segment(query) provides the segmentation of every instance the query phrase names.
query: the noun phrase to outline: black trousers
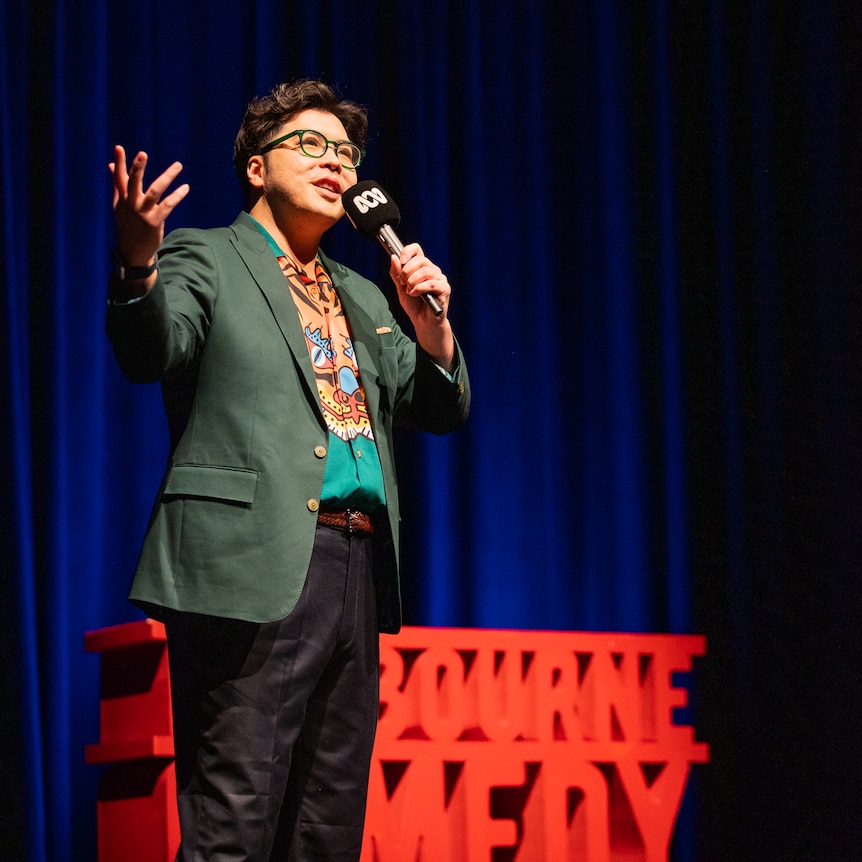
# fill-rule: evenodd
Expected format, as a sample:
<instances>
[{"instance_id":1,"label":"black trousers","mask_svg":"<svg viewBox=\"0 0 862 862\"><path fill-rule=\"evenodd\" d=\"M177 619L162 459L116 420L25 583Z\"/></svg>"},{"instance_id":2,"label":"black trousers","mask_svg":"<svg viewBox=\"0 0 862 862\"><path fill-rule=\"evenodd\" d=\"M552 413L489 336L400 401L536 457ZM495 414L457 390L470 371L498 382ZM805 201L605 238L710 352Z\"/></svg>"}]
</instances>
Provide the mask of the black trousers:
<instances>
[{"instance_id":1,"label":"black trousers","mask_svg":"<svg viewBox=\"0 0 862 862\"><path fill-rule=\"evenodd\" d=\"M355 862L360 856L370 762L379 707L379 654L370 537L318 525L307 581L296 608L284 620L262 624L174 612L166 621L171 680L179 812L182 838L177 862Z\"/></svg>"}]
</instances>

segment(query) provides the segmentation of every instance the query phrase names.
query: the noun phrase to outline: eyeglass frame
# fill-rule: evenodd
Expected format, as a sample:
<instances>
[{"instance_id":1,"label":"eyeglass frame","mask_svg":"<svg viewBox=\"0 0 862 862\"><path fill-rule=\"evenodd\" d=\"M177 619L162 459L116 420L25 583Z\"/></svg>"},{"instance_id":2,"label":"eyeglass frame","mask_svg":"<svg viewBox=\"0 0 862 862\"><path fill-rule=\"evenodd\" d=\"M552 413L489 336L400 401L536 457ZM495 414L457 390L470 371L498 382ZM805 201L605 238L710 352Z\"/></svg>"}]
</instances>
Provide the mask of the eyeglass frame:
<instances>
[{"instance_id":1,"label":"eyeglass frame","mask_svg":"<svg viewBox=\"0 0 862 862\"><path fill-rule=\"evenodd\" d=\"M322 158L331 145L338 161L345 169L356 170L361 163L365 155L365 150L349 140L339 141L332 141L328 139L321 132L311 129L298 129L267 143L260 151L259 155L266 154L291 137L299 134L299 151L308 158ZM324 152L319 155L310 154L303 148L303 137L304 133L312 133L320 136L326 145ZM339 148L345 145L355 148L359 155L355 164L347 164L339 158Z\"/></svg>"}]
</instances>

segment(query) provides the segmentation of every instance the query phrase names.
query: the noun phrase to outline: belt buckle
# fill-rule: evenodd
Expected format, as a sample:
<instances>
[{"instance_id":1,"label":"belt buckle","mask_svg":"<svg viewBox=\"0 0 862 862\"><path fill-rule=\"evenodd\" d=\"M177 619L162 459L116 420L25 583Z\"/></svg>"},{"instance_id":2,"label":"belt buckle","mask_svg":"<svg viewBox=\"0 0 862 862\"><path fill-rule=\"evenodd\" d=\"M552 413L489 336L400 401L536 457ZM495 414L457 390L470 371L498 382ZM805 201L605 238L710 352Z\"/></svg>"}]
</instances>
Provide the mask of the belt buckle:
<instances>
[{"instance_id":1,"label":"belt buckle","mask_svg":"<svg viewBox=\"0 0 862 862\"><path fill-rule=\"evenodd\" d=\"M362 535L370 534L373 530L369 516L360 510L345 509L345 525L348 533Z\"/></svg>"}]
</instances>

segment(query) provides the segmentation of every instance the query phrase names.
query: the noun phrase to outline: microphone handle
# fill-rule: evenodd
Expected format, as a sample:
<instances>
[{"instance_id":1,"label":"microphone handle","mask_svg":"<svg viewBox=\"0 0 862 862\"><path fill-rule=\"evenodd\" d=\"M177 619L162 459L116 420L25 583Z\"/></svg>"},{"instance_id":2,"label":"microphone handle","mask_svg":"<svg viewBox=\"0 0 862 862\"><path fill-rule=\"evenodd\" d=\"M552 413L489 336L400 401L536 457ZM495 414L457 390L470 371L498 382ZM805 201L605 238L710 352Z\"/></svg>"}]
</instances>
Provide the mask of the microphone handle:
<instances>
[{"instance_id":1,"label":"microphone handle","mask_svg":"<svg viewBox=\"0 0 862 862\"><path fill-rule=\"evenodd\" d=\"M403 244L395 232L390 225L385 224L378 229L377 237L384 249L391 255L393 254L399 257L404 248ZM423 293L422 297L434 314L439 317L444 312L441 306L435 295L428 293Z\"/></svg>"}]
</instances>

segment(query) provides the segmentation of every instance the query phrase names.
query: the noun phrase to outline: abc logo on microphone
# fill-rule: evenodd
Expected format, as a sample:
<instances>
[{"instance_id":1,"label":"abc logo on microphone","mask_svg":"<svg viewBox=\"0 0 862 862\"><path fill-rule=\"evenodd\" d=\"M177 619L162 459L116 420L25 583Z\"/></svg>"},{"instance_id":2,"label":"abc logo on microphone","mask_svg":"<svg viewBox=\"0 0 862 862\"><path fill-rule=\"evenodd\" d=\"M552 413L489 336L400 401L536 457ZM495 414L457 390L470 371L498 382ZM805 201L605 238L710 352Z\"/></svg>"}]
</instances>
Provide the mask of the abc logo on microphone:
<instances>
[{"instance_id":1,"label":"abc logo on microphone","mask_svg":"<svg viewBox=\"0 0 862 862\"><path fill-rule=\"evenodd\" d=\"M389 202L382 189L376 186L364 191L352 199L357 210L361 213L365 213L381 204L386 204Z\"/></svg>"},{"instance_id":2,"label":"abc logo on microphone","mask_svg":"<svg viewBox=\"0 0 862 862\"><path fill-rule=\"evenodd\" d=\"M400 212L389 194L385 192L377 182L372 180L363 180L345 191L342 196L343 205L350 220L359 231L371 239L376 239L379 232L386 224L393 228L400 223Z\"/></svg>"}]
</instances>

